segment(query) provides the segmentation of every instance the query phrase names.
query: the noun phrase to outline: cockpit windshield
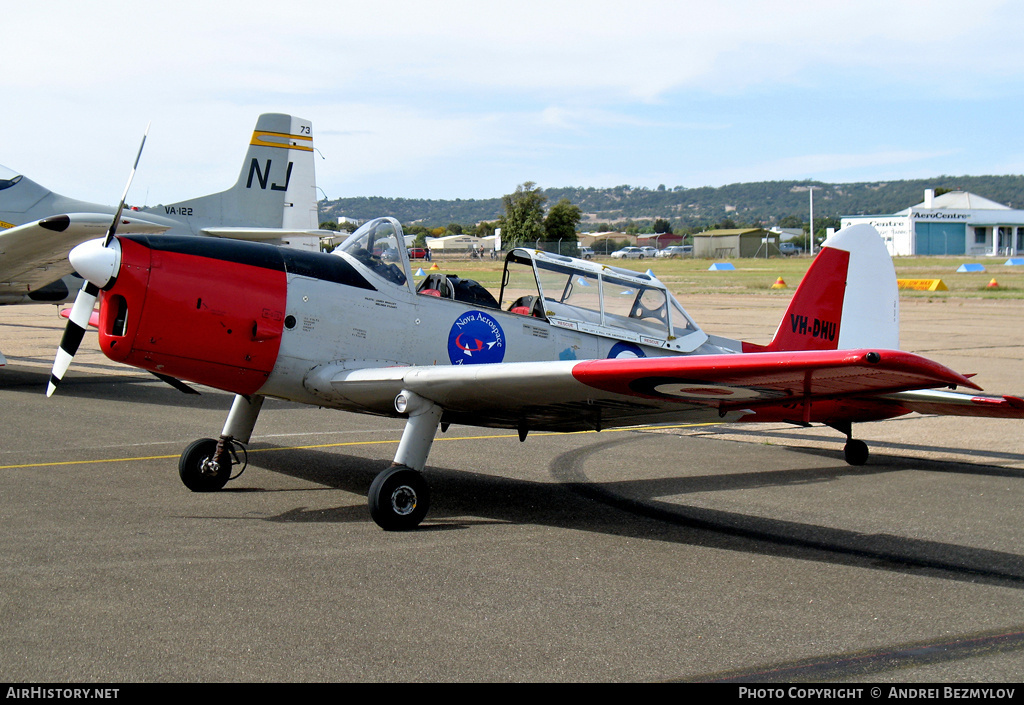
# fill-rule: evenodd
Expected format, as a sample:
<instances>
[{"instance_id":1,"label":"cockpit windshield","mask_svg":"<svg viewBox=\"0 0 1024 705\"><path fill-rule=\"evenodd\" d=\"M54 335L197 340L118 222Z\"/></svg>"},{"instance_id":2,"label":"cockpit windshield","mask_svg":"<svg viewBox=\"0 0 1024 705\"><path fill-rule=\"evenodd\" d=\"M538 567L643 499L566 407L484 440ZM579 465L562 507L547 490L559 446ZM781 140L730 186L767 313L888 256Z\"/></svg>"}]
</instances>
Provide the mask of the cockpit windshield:
<instances>
[{"instance_id":1,"label":"cockpit windshield","mask_svg":"<svg viewBox=\"0 0 1024 705\"><path fill-rule=\"evenodd\" d=\"M379 276L399 285L404 285L409 281L408 260L404 239L404 234L399 222L393 218L385 217L367 222L353 233L339 246L335 249L333 253L347 255L359 262Z\"/></svg>"},{"instance_id":2,"label":"cockpit windshield","mask_svg":"<svg viewBox=\"0 0 1024 705\"><path fill-rule=\"evenodd\" d=\"M22 180L23 176L1 165L0 166L0 190L3 190L16 184Z\"/></svg>"},{"instance_id":3,"label":"cockpit windshield","mask_svg":"<svg viewBox=\"0 0 1024 705\"><path fill-rule=\"evenodd\" d=\"M507 256L501 299L501 306L517 312L524 306L535 316L545 318L561 327L571 327L597 334L623 339L637 339L647 343L685 351L692 351L707 338L664 286L653 276L629 270L605 266L544 252L516 249Z\"/></svg>"}]
</instances>

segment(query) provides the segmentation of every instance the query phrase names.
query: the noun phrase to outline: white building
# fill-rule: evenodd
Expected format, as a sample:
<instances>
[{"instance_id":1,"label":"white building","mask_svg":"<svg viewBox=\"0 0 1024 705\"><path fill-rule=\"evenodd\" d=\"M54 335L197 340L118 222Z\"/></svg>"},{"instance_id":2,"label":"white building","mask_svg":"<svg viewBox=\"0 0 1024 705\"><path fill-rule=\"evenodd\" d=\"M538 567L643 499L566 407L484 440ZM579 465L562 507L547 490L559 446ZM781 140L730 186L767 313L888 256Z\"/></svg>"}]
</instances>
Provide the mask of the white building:
<instances>
[{"instance_id":1,"label":"white building","mask_svg":"<svg viewBox=\"0 0 1024 705\"><path fill-rule=\"evenodd\" d=\"M475 249L488 252L495 248L495 236L490 236L483 238L462 234L464 235L453 235L436 238L427 236L426 241L427 247L434 251L452 253L467 253Z\"/></svg>"},{"instance_id":2,"label":"white building","mask_svg":"<svg viewBox=\"0 0 1024 705\"><path fill-rule=\"evenodd\" d=\"M1024 252L1024 211L1016 210L968 192L954 191L937 196L931 189L925 191L923 202L892 215L846 216L841 218L842 227L863 223L873 225L884 239L891 255L896 256L919 255L940 255L1007 256Z\"/></svg>"}]
</instances>

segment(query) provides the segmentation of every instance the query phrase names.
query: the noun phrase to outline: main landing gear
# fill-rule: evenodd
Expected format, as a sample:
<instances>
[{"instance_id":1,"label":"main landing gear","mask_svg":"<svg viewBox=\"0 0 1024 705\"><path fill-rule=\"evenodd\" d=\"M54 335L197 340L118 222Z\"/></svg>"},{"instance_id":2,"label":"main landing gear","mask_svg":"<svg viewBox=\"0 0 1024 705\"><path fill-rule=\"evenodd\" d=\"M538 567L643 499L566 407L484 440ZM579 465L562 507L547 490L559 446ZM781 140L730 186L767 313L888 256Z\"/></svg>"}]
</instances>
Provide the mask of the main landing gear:
<instances>
[{"instance_id":1,"label":"main landing gear","mask_svg":"<svg viewBox=\"0 0 1024 705\"><path fill-rule=\"evenodd\" d=\"M416 528L425 516L429 506L429 488L421 473L424 467L442 415L442 408L412 392L403 391L395 398L395 409L402 414L409 414L392 466L378 475L371 485L368 495L371 516L378 525L385 530L392 531L410 530Z\"/></svg>"},{"instance_id":2,"label":"main landing gear","mask_svg":"<svg viewBox=\"0 0 1024 705\"><path fill-rule=\"evenodd\" d=\"M216 440L207 438L198 440L189 445L179 458L179 476L186 487L195 492L210 492L220 490L231 478L232 466L241 464L243 472L247 461L243 444L248 443L264 400L262 396L247 397L236 395L220 438Z\"/></svg>"},{"instance_id":3,"label":"main landing gear","mask_svg":"<svg viewBox=\"0 0 1024 705\"><path fill-rule=\"evenodd\" d=\"M392 466L376 476L369 489L368 500L371 516L382 529L390 531L412 530L424 519L429 507L429 488L421 473L424 467L442 415L442 408L414 393L403 391L396 397L395 406L399 413L409 415ZM189 445L179 458L179 474L185 486L195 492L219 491L232 477L232 467L241 463L244 471L244 444L248 443L265 397L236 395L221 435L219 439L200 439Z\"/></svg>"}]
</instances>

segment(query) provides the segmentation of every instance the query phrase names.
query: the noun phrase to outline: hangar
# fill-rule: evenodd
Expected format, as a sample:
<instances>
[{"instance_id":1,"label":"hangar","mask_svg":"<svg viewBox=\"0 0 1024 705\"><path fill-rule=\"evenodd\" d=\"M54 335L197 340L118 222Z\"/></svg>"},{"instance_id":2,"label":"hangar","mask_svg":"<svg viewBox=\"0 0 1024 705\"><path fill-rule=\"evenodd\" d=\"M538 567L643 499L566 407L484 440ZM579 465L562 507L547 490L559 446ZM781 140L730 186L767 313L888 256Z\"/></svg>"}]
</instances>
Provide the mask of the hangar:
<instances>
[{"instance_id":1,"label":"hangar","mask_svg":"<svg viewBox=\"0 0 1024 705\"><path fill-rule=\"evenodd\" d=\"M935 255L1011 256L1024 252L1024 212L965 191L950 191L937 196L934 190L927 189L922 202L892 215L845 216L840 219L842 227L863 223L873 225L882 236L892 256Z\"/></svg>"}]
</instances>

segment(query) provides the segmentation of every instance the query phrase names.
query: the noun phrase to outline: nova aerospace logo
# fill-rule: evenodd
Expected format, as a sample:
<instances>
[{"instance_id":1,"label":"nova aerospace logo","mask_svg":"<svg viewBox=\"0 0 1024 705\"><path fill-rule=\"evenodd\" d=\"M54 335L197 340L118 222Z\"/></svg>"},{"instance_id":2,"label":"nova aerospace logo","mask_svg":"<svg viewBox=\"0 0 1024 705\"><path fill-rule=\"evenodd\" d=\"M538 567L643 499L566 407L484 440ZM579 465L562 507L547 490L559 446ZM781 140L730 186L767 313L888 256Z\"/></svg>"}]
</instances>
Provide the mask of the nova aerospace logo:
<instances>
[{"instance_id":1,"label":"nova aerospace logo","mask_svg":"<svg viewBox=\"0 0 1024 705\"><path fill-rule=\"evenodd\" d=\"M470 311L460 316L453 324L449 332L448 345L449 360L453 364L481 364L503 362L505 350L505 335L497 320L482 311Z\"/></svg>"}]
</instances>

